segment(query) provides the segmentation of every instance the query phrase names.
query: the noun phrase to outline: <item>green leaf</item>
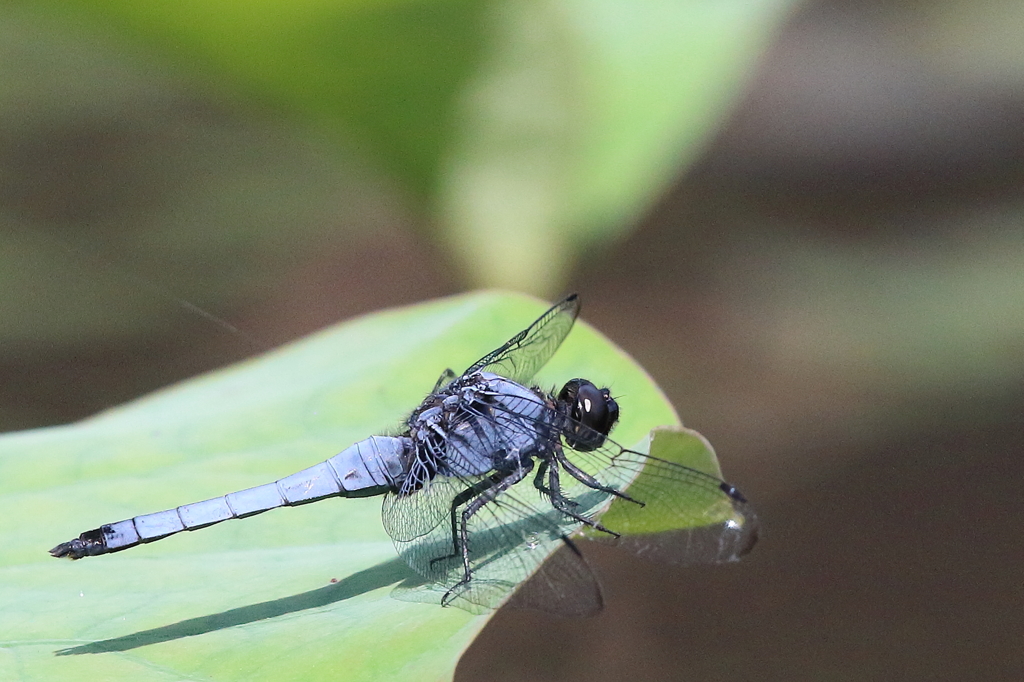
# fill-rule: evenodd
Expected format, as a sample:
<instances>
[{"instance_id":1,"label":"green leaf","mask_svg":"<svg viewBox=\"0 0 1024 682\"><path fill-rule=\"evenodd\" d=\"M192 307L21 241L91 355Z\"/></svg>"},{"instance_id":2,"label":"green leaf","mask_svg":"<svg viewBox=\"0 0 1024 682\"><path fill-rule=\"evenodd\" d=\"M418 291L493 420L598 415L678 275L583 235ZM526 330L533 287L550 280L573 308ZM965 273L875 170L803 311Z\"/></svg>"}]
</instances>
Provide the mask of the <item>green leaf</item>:
<instances>
[{"instance_id":1,"label":"green leaf","mask_svg":"<svg viewBox=\"0 0 1024 682\"><path fill-rule=\"evenodd\" d=\"M157 0L78 0L43 4L57 20L70 18L96 23L164 56L189 74L265 106L273 106L303 124L310 124L334 137L340 148L383 164L415 193L425 197L434 187L440 157L447 141L457 93L477 62L481 43L480 16L485 4L468 0L393 1L371 0L263 0L259 3L230 0L186 0L170 3Z\"/></svg>"},{"instance_id":2,"label":"green leaf","mask_svg":"<svg viewBox=\"0 0 1024 682\"><path fill-rule=\"evenodd\" d=\"M492 12L485 60L466 89L458 136L451 145L441 197L446 241L478 284L525 287L538 294L558 290L566 272L579 255L631 230L638 220L699 153L726 116L778 26L795 3L791 0L724 0L714 1L529 0L496 3ZM480 258L481 253L501 254L500 258Z\"/></svg>"},{"instance_id":3,"label":"green leaf","mask_svg":"<svg viewBox=\"0 0 1024 682\"><path fill-rule=\"evenodd\" d=\"M76 562L56 561L47 555L48 548L100 524L203 499L274 480L329 457L356 440L396 427L448 365L459 371L530 323L545 308L540 302L521 296L483 291L359 318L225 370L202 376L74 425L11 434L0 438L0 548L0 679L153 680L336 680L449 680L461 653L488 619L461 610L393 599L392 587L412 577L381 527L378 499L337 499L222 524L116 554ZM624 443L640 442L655 425L679 423L668 401L638 365L585 323L579 323L558 354L537 377L540 386L551 387L571 376L587 376L625 397L615 436Z\"/></svg>"},{"instance_id":4,"label":"green leaf","mask_svg":"<svg viewBox=\"0 0 1024 682\"><path fill-rule=\"evenodd\" d=\"M578 255L627 232L697 155L728 113L758 59L796 0L494 0L490 1L266 0L256 4L231 1L78 0L40 5L59 19L76 13L167 57L184 71L332 135L339 149L385 168L426 205L437 211L441 238L463 266L466 279L477 284L523 288L542 294L557 290Z\"/></svg>"}]
</instances>

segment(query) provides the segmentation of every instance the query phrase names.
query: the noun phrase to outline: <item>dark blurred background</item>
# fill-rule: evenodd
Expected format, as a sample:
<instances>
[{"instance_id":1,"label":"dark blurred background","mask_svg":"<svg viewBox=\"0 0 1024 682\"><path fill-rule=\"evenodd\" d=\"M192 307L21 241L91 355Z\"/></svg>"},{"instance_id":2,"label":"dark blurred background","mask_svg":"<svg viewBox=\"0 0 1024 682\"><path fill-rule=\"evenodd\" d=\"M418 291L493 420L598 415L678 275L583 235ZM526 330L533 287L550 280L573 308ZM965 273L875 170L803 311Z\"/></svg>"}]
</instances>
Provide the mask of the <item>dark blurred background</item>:
<instances>
[{"instance_id":1,"label":"dark blurred background","mask_svg":"<svg viewBox=\"0 0 1024 682\"><path fill-rule=\"evenodd\" d=\"M602 90L592 84L636 57L638 45L582 16L538 3L453 3L359 12L338 19L341 49L333 62L289 90L289 73L309 68L315 49L248 79L239 75L247 52L218 51L166 17L137 18L117 3L70 3L78 14L46 4L6 3L0 38L0 429L15 430L69 422L360 313L484 286L515 286L549 298L569 289L583 294L584 317L634 356L665 390L685 422L714 442L727 476L754 501L765 527L761 545L739 565L681 570L588 547L605 585L607 608L598 619L562 620L528 612L499 612L464 657L456 680L791 679L1021 679L1024 674L1024 514L1021 510L1024 337L1024 9L1012 1L832 1L739 5L706 23L724 32L695 47L708 61L667 63L643 89ZM659 116L623 114L632 101L674 90L690 98L727 83L696 106L666 105ZM568 132L599 142L569 140L566 153L515 159L518 149L548 149ZM323 96L361 105L332 109L304 87L343 81ZM520 99L503 91L522 75L543 81ZM631 124L669 131L630 143ZM521 254L501 226L523 222ZM635 35L669 25L654 12ZM601 154L615 145L644 153ZM372 30L386 19L388 43ZM643 81L625 65L623 82Z\"/></svg>"}]
</instances>

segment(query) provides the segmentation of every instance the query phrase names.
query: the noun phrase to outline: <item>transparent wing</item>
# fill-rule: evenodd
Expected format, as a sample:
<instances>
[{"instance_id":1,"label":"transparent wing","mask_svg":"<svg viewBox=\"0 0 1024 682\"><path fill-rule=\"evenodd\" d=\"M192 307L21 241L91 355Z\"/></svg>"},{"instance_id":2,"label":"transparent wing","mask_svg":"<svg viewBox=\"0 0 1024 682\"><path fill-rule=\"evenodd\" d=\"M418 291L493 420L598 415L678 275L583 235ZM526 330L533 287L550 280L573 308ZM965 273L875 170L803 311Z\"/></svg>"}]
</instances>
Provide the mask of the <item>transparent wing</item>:
<instances>
[{"instance_id":1,"label":"transparent wing","mask_svg":"<svg viewBox=\"0 0 1024 682\"><path fill-rule=\"evenodd\" d=\"M575 534L609 541L647 558L675 564L714 563L735 560L750 551L757 538L757 518L745 499L731 486L712 474L622 447L609 439L593 452L578 452L563 447L559 431L551 426L565 419L537 396L534 411L503 411L497 403L471 413L475 432L487 432L486 451L512 451L529 439L544 456L521 460L521 480L486 503L468 521L467 532L471 580L466 583L459 528L461 513L479 492L502 477L496 470L471 478L438 473L418 490L389 494L384 502L384 523L400 555L429 583L422 590L432 593L433 601L443 600L471 611L496 607L504 601L564 614L592 613L600 608L600 594L593 576L569 538ZM508 599L516 586L528 581L527 587ZM593 527L600 522L612 534Z\"/></svg>"},{"instance_id":2,"label":"transparent wing","mask_svg":"<svg viewBox=\"0 0 1024 682\"><path fill-rule=\"evenodd\" d=\"M487 371L511 379L520 383L528 383L540 368L548 362L570 331L580 310L580 303L577 294L572 294L555 305L528 327L510 339L507 343L483 357L464 372L463 376L479 371Z\"/></svg>"},{"instance_id":3,"label":"transparent wing","mask_svg":"<svg viewBox=\"0 0 1024 682\"><path fill-rule=\"evenodd\" d=\"M610 542L651 560L680 565L735 561L750 551L757 541L759 525L754 510L734 487L712 474L623 447L607 438L603 446L591 452L580 452L565 448L557 449L564 461L559 466L560 494L570 501L576 513L600 522L611 532L621 534L618 538L590 527L581 528L581 535ZM560 448L558 433L538 430L548 434L550 449ZM628 496L629 500L621 498L617 493ZM589 479L589 485L579 478Z\"/></svg>"},{"instance_id":4,"label":"transparent wing","mask_svg":"<svg viewBox=\"0 0 1024 682\"><path fill-rule=\"evenodd\" d=\"M459 491L453 489L453 485L442 476L436 476L424 484L420 489L407 493L388 493L383 500L382 515L383 526L390 537L397 543L411 542L431 532L444 520L449 517L452 503Z\"/></svg>"},{"instance_id":5,"label":"transparent wing","mask_svg":"<svg viewBox=\"0 0 1024 682\"><path fill-rule=\"evenodd\" d=\"M487 477L436 476L427 494L435 501L447 500L449 507L443 520L426 533L413 536L392 536L400 556L427 581L427 585L395 596L405 599L448 603L477 614L497 607L507 600L514 606L534 608L564 615L589 615L601 609L600 591L593 573L569 538L579 528L579 523L564 517L551 507L526 502L533 484L526 479L482 507L467 523L472 579L463 585L464 565L452 520L451 505L463 492L486 481ZM406 496L390 493L385 502L386 513L399 518L423 511L422 490ZM512 594L520 584L524 588ZM456 513L455 524L462 517Z\"/></svg>"}]
</instances>

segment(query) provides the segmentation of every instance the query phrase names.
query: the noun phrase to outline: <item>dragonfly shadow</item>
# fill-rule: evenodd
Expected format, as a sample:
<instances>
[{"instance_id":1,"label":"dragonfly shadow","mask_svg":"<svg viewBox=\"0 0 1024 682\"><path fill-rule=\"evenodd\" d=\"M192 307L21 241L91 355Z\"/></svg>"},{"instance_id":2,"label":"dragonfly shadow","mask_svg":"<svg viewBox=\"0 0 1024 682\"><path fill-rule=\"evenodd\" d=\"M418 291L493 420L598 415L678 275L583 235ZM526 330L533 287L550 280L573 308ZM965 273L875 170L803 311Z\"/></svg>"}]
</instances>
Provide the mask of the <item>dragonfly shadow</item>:
<instances>
[{"instance_id":1,"label":"dragonfly shadow","mask_svg":"<svg viewBox=\"0 0 1024 682\"><path fill-rule=\"evenodd\" d=\"M353 574L337 582L324 587L287 597L237 608L215 614L193 618L168 625L119 637L55 651L57 656L121 652L140 647L208 633L301 611L321 607L358 596L376 589L397 583L412 587L422 584L422 579L412 571L404 561L397 558Z\"/></svg>"}]
</instances>

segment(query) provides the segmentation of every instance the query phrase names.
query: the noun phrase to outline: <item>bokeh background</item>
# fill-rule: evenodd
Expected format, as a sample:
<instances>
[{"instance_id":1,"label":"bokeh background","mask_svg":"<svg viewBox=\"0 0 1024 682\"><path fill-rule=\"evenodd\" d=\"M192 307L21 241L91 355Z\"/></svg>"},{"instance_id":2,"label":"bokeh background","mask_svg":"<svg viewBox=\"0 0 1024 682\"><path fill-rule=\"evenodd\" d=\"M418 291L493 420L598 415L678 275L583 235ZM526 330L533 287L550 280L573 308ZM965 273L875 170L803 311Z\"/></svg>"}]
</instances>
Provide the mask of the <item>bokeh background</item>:
<instances>
[{"instance_id":1,"label":"bokeh background","mask_svg":"<svg viewBox=\"0 0 1024 682\"><path fill-rule=\"evenodd\" d=\"M456 680L1021 679L1024 674L1024 523L1019 486L1024 480L1024 40L1024 5L1009 0L568 2L490 1L128 2L0 2L0 430L66 423L357 314L484 286L520 289L550 299L573 289L583 296L585 317L640 361L669 395L685 422L714 442L728 477L756 503L765 528L761 545L740 565L681 570L588 547L604 583L608 607L598 619L562 620L528 612L499 612L463 658Z\"/></svg>"}]
</instances>

